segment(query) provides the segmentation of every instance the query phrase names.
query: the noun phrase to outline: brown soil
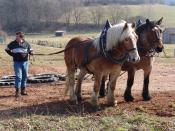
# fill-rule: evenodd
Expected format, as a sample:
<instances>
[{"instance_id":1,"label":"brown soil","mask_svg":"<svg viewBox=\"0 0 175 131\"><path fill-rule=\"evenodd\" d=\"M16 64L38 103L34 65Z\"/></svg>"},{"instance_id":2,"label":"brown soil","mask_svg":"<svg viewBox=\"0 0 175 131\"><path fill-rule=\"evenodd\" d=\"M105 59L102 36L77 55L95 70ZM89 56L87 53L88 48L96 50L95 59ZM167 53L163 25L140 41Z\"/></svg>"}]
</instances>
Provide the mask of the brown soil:
<instances>
[{"instance_id":1,"label":"brown soil","mask_svg":"<svg viewBox=\"0 0 175 131\"><path fill-rule=\"evenodd\" d=\"M67 115L74 113L84 114L91 113L93 111L90 105L90 99L93 83L91 80L86 80L83 84L82 92L83 96L83 100L81 105L72 105L68 100L68 96L64 97L64 82L59 82L43 84L32 84L26 89L29 95L17 98L14 97L14 87L0 87L0 118L9 118L20 115L41 114L62 115L66 114ZM123 98L123 93L125 88L126 82L126 73L119 78L117 84L116 91L115 89L116 95L116 99L118 102L118 108L133 111L131 110L136 110L160 116L170 117L175 115L175 87L174 89L175 82L174 77L175 79L175 68L171 65L155 64L153 70L151 77L150 88L152 99L149 101L143 101L141 95L143 79L143 71L137 71L135 79L135 83L133 87L132 93L135 99L134 102L126 103ZM47 72L61 72L65 72L65 68L51 67L40 67L42 68L31 67L29 72L31 74ZM106 104L106 98L100 98L101 110L108 108ZM6 73L11 73L8 68ZM100 114L96 112L95 114Z\"/></svg>"}]
</instances>

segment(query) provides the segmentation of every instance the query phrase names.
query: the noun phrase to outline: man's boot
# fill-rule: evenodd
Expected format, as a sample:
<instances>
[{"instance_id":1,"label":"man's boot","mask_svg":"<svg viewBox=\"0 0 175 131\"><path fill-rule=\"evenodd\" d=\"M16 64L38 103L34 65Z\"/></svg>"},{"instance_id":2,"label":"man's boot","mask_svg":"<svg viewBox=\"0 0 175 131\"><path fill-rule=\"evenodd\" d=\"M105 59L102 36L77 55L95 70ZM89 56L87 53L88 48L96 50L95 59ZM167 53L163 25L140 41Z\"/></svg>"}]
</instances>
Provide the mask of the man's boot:
<instances>
[{"instance_id":1,"label":"man's boot","mask_svg":"<svg viewBox=\"0 0 175 131\"><path fill-rule=\"evenodd\" d=\"M25 90L25 87L21 88L21 95L28 95Z\"/></svg>"},{"instance_id":2,"label":"man's boot","mask_svg":"<svg viewBox=\"0 0 175 131\"><path fill-rule=\"evenodd\" d=\"M19 89L16 88L15 97L19 97L20 95Z\"/></svg>"}]
</instances>

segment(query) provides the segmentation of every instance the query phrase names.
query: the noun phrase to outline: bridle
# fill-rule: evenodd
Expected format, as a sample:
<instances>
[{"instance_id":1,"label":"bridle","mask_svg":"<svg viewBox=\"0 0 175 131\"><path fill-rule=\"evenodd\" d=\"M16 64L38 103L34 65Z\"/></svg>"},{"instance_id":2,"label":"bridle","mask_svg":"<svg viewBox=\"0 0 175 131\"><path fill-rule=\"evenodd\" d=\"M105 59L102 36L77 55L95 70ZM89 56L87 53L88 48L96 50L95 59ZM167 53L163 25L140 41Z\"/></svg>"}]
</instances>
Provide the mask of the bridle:
<instances>
[{"instance_id":1,"label":"bridle","mask_svg":"<svg viewBox=\"0 0 175 131\"><path fill-rule=\"evenodd\" d=\"M161 41L162 41L160 30L161 30L159 26L156 26L152 28L156 28L156 27L159 29L155 30L157 29L154 30L156 38L157 39L155 39L151 41L147 41L149 42L149 46L150 48L149 49L145 49L144 46L144 45L139 46L138 44L137 47L139 51L143 51L147 53L146 54L145 56L150 57L154 57L159 56L159 54L156 50L156 43L160 42Z\"/></svg>"},{"instance_id":2,"label":"bridle","mask_svg":"<svg viewBox=\"0 0 175 131\"><path fill-rule=\"evenodd\" d=\"M125 45L124 47L126 51L126 53L122 56L119 58L114 58L112 54L112 51L116 49L118 47L114 47L112 50L108 51L106 49L106 41L107 31L110 27L109 26L103 30L101 34L99 39L100 53L101 55L111 62L115 64L122 64L127 61L129 60L129 52L134 51L132 50L137 50L137 48L135 48L127 49ZM121 36L123 32L122 30L121 34ZM119 41L117 42L120 44L121 44Z\"/></svg>"},{"instance_id":3,"label":"bridle","mask_svg":"<svg viewBox=\"0 0 175 131\"><path fill-rule=\"evenodd\" d=\"M160 41L162 41L160 30L162 30L157 26L153 27L156 28L156 27L159 28L154 30L156 37L156 39L151 42L150 43L155 46L155 42L156 43Z\"/></svg>"}]
</instances>

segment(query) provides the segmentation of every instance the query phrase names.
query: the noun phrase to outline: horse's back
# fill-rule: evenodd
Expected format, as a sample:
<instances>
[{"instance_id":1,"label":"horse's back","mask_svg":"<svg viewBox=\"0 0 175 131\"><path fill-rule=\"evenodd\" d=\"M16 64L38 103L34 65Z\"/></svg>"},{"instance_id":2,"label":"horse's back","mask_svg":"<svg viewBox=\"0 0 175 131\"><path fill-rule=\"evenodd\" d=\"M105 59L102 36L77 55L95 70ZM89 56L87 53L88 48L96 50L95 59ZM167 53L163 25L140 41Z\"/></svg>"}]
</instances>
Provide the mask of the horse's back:
<instances>
[{"instance_id":1,"label":"horse's back","mask_svg":"<svg viewBox=\"0 0 175 131\"><path fill-rule=\"evenodd\" d=\"M81 42L85 40L87 40L80 37L75 37L71 39L66 46L65 49L76 46L77 45Z\"/></svg>"},{"instance_id":2,"label":"horse's back","mask_svg":"<svg viewBox=\"0 0 175 131\"><path fill-rule=\"evenodd\" d=\"M93 40L89 38L88 38L75 37L71 39L68 43L65 48L64 56L65 62L67 66L75 68L77 66L81 66L82 62L84 58L84 49L86 48L87 44L89 44L93 42Z\"/></svg>"}]
</instances>

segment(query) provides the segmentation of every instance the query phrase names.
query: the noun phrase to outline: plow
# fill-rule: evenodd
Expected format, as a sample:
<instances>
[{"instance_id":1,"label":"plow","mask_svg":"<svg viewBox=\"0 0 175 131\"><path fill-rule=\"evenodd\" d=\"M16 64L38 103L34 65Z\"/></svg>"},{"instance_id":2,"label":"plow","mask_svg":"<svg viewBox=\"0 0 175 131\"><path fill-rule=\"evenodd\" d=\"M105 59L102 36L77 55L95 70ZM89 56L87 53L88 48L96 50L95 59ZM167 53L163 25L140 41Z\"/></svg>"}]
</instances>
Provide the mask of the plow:
<instances>
[{"instance_id":1,"label":"plow","mask_svg":"<svg viewBox=\"0 0 175 131\"><path fill-rule=\"evenodd\" d=\"M29 75L27 81L28 85L29 84L45 83L58 82L62 83L66 81L66 75L63 73L42 73L44 74L39 74ZM4 75L6 76L2 76L0 79L0 85L1 87L6 86L11 86L15 84L15 76L13 75ZM93 76L89 74L83 79L85 80L90 79L88 80L93 80ZM77 79L77 75L75 75L76 80Z\"/></svg>"}]
</instances>

